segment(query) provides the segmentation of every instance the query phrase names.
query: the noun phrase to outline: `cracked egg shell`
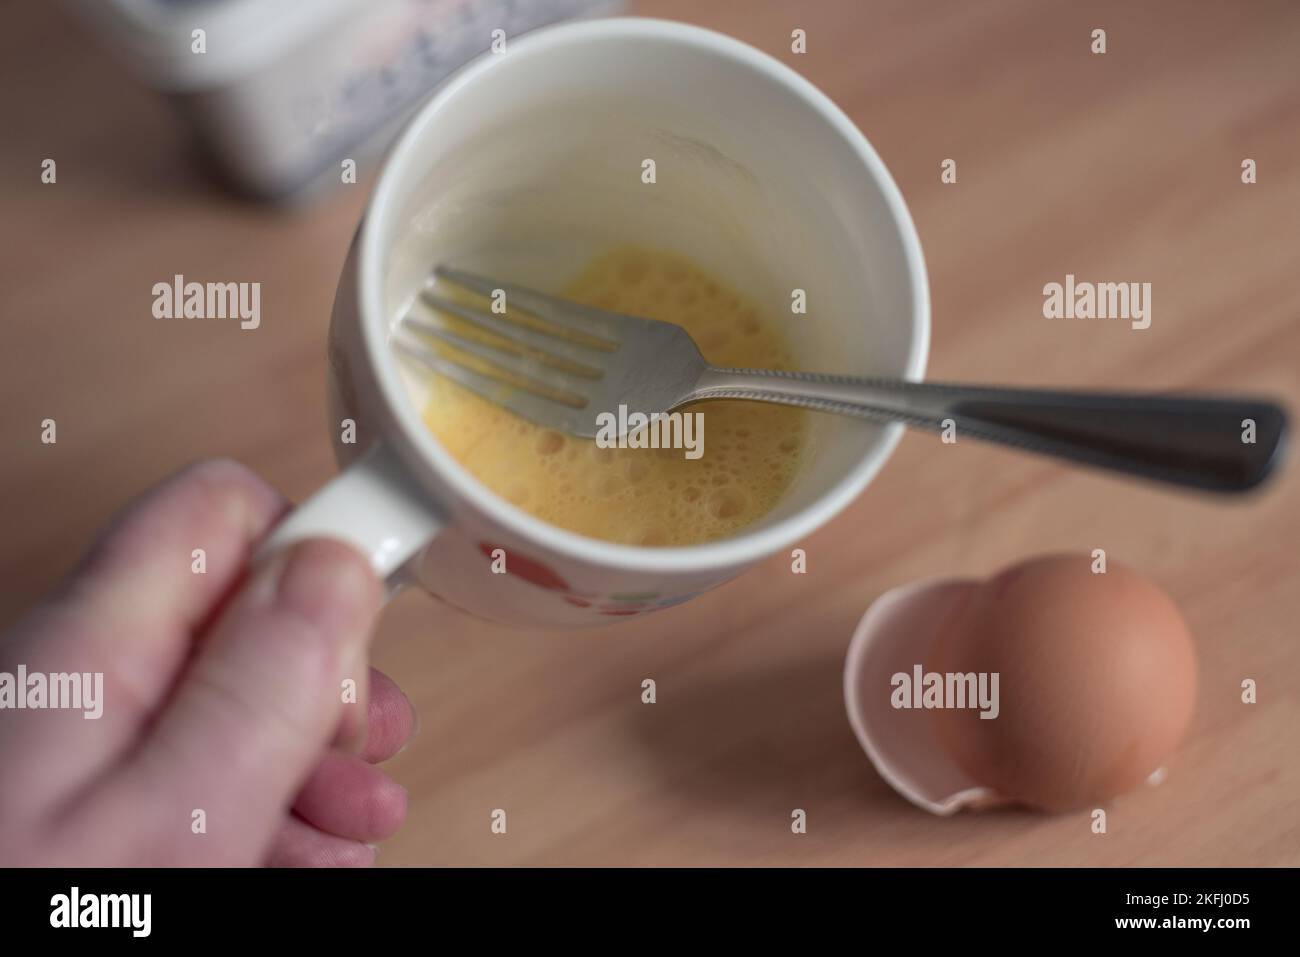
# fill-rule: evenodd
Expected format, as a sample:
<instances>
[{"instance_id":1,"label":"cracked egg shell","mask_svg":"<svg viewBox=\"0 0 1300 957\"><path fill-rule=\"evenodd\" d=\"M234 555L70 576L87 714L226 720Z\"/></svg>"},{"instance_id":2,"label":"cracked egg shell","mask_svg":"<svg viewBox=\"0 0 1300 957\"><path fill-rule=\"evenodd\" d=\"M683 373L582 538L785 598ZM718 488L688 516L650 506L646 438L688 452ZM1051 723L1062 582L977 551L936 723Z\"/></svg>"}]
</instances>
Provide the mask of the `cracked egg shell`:
<instances>
[{"instance_id":1,"label":"cracked egg shell","mask_svg":"<svg viewBox=\"0 0 1300 957\"><path fill-rule=\"evenodd\" d=\"M1187 627L1171 598L1152 581L1113 561L1104 573L1094 573L1091 556L1051 555L1020 562L985 581L955 580L920 582L885 593L864 614L850 645L843 682L850 723L880 775L905 798L935 814L948 815L961 808L1011 803L1058 812L1101 803L1142 783L1160 781L1162 762L1184 736L1193 714L1196 683L1195 653ZM925 673L999 674L995 719L981 720L978 708L895 707L893 675L912 675L917 667Z\"/></svg>"},{"instance_id":2,"label":"cracked egg shell","mask_svg":"<svg viewBox=\"0 0 1300 957\"><path fill-rule=\"evenodd\" d=\"M926 580L894 588L874 601L859 622L849 646L844 675L844 694L849 721L859 742L880 775L893 789L916 805L937 815L949 815L964 807L985 805L997 799L992 790L976 781L945 753L930 715L926 710L896 709L891 705L891 676L900 672L911 675L915 666L933 658L939 637L948 628L960 627L964 612L980 586L979 580Z\"/></svg>"}]
</instances>

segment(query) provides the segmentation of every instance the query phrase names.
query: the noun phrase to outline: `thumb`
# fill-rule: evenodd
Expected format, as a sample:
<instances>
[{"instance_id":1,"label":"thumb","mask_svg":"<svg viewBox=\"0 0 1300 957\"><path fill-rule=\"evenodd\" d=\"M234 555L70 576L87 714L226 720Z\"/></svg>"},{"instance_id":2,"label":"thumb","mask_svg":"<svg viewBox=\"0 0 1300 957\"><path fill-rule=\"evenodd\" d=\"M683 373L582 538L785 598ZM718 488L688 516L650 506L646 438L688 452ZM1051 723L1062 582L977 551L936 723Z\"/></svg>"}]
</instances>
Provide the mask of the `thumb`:
<instances>
[{"instance_id":1,"label":"thumb","mask_svg":"<svg viewBox=\"0 0 1300 957\"><path fill-rule=\"evenodd\" d=\"M345 708L364 708L364 704L343 704L343 682L349 678L363 683L365 654L384 591L362 555L339 542L316 540L298 543L257 568L212 625L167 707L127 773L127 794L160 802L153 819L170 833L171 825L193 834L194 810L204 809L207 842L194 846L198 859L210 863L256 863L282 821L287 808L339 726ZM178 846L160 834L160 848Z\"/></svg>"}]
</instances>

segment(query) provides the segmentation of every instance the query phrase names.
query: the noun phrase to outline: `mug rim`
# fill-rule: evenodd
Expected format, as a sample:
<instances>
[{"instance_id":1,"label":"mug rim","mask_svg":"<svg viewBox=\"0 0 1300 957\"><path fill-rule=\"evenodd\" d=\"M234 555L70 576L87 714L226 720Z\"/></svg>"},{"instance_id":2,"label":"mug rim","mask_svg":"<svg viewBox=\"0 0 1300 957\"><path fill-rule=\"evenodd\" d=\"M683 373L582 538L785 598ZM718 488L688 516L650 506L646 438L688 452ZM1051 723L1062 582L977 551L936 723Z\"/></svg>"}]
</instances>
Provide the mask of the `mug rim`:
<instances>
[{"instance_id":1,"label":"mug rim","mask_svg":"<svg viewBox=\"0 0 1300 957\"><path fill-rule=\"evenodd\" d=\"M567 558L625 570L688 573L743 565L774 553L821 527L853 501L879 472L901 439L905 427L898 423L885 424L882 435L843 477L811 504L776 523L699 544L666 547L629 545L593 538L550 524L498 496L460 464L430 432L410 402L387 341L388 327L384 305L383 240L395 211L391 200L401 178L407 155L428 133L444 105L494 65L495 54L486 51L449 77L412 117L386 157L361 224L357 272L359 319L368 361L389 416L396 422L396 433L385 434L379 441L389 442L427 489L443 482L455 496L520 537ZM769 54L726 34L680 22L653 18L617 17L563 23L539 29L512 41L512 52L603 40L654 38L703 49L759 71L794 93L845 139L883 196L901 243L911 288L913 336L903 378L919 381L925 372L930 340L930 302L926 270L917 230L898 187L879 156L851 119L822 91L796 71Z\"/></svg>"}]
</instances>

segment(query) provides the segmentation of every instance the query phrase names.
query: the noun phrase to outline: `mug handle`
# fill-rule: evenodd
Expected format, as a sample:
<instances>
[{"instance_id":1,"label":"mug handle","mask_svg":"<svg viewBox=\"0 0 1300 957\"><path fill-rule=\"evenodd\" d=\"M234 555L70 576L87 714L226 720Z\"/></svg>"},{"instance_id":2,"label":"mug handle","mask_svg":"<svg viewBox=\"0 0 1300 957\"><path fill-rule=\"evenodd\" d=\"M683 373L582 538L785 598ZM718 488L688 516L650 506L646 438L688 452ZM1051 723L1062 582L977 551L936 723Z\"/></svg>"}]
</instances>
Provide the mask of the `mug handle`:
<instances>
[{"instance_id":1,"label":"mug handle","mask_svg":"<svg viewBox=\"0 0 1300 957\"><path fill-rule=\"evenodd\" d=\"M369 450L290 513L271 532L260 546L254 560L309 538L323 537L341 540L366 554L376 575L386 581L389 599L408 582L402 566L435 537L445 523L429 502L427 494L412 482L405 468L384 444L377 441Z\"/></svg>"}]
</instances>

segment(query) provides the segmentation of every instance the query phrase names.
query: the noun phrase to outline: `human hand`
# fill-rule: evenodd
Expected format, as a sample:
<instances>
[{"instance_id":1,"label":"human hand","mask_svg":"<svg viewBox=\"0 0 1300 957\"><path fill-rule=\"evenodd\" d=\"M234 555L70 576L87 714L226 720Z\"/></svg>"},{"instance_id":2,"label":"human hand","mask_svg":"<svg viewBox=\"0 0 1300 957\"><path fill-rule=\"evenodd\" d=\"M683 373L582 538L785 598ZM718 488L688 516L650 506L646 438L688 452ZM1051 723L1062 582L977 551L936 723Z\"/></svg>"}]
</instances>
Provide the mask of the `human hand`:
<instances>
[{"instance_id":1,"label":"human hand","mask_svg":"<svg viewBox=\"0 0 1300 957\"><path fill-rule=\"evenodd\" d=\"M367 648L383 591L362 555L337 541L306 541L248 569L249 556L288 504L252 472L234 462L209 460L169 478L126 508L65 582L0 640L0 674L102 673L101 716L87 721L85 709L0 710L0 864L54 866L218 865L370 865L376 854L371 843L395 833L406 813L406 791L373 765L398 752L415 728L414 709L392 681L367 665ZM205 551L206 571L195 573L192 552ZM344 682L356 681L356 703L345 703Z\"/></svg>"}]
</instances>

